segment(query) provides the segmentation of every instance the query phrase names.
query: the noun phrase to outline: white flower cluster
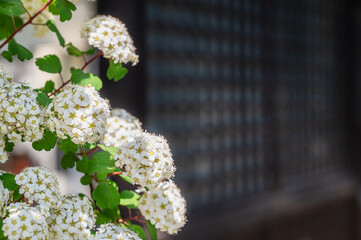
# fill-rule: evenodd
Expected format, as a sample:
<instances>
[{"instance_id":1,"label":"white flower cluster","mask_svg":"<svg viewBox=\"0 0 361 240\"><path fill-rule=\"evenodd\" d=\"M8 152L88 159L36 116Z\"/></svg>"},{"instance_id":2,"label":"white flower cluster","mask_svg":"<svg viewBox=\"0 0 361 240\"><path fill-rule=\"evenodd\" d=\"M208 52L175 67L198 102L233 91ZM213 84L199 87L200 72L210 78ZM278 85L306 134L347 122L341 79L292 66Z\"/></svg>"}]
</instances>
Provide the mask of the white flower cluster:
<instances>
[{"instance_id":1,"label":"white flower cluster","mask_svg":"<svg viewBox=\"0 0 361 240\"><path fill-rule=\"evenodd\" d=\"M0 135L1 136L0 139L0 163L5 163L8 159L8 155L6 151L5 150L5 140L3 134L2 136Z\"/></svg>"},{"instance_id":2,"label":"white flower cluster","mask_svg":"<svg viewBox=\"0 0 361 240\"><path fill-rule=\"evenodd\" d=\"M166 231L170 234L176 234L180 228L184 226L186 222L185 211L186 213L186 204L185 199L181 196L180 191L176 185L172 181L160 183L158 187L150 189L141 196L138 206L143 216L158 228L162 231Z\"/></svg>"},{"instance_id":3,"label":"white flower cluster","mask_svg":"<svg viewBox=\"0 0 361 240\"><path fill-rule=\"evenodd\" d=\"M18 143L22 140L33 142L41 139L43 135L44 115L44 110L38 103L36 99L38 94L28 85L24 83L11 83L5 84L0 89L0 128L1 134L4 134L8 136L10 142Z\"/></svg>"},{"instance_id":4,"label":"white flower cluster","mask_svg":"<svg viewBox=\"0 0 361 240\"><path fill-rule=\"evenodd\" d=\"M11 198L11 194L9 190L5 188L2 182L0 180L0 218L4 217L6 213L5 209Z\"/></svg>"},{"instance_id":5,"label":"white flower cluster","mask_svg":"<svg viewBox=\"0 0 361 240\"><path fill-rule=\"evenodd\" d=\"M60 205L61 201L61 197L58 182L55 175L46 167L27 167L20 173L15 177L15 181L20 187L19 193L24 195L27 199L30 204L36 203L45 213L49 212L51 208L56 208Z\"/></svg>"},{"instance_id":6,"label":"white flower cluster","mask_svg":"<svg viewBox=\"0 0 361 240\"><path fill-rule=\"evenodd\" d=\"M95 240L102 240L106 239L117 240L121 239L126 240L140 240L139 236L135 233L128 229L111 223L107 223L109 224L102 224L97 230L97 232L95 236Z\"/></svg>"},{"instance_id":7,"label":"white flower cluster","mask_svg":"<svg viewBox=\"0 0 361 240\"><path fill-rule=\"evenodd\" d=\"M119 147L123 145L130 137L138 136L142 134L142 130L141 123L139 120L124 109L117 108L111 110L111 117L108 118L106 132L102 141L103 144L109 147Z\"/></svg>"},{"instance_id":8,"label":"white flower cluster","mask_svg":"<svg viewBox=\"0 0 361 240\"><path fill-rule=\"evenodd\" d=\"M12 203L6 208L9 212L9 216L4 219L3 224L2 230L4 231L4 236L8 237L9 240L16 240L23 239L21 240L42 239L47 239L48 233L48 226L46 222L45 218L37 208L29 205L25 203Z\"/></svg>"},{"instance_id":9,"label":"white flower cluster","mask_svg":"<svg viewBox=\"0 0 361 240\"><path fill-rule=\"evenodd\" d=\"M2 66L0 66L0 87L2 87L6 84L9 84L13 77L14 76L6 72Z\"/></svg>"},{"instance_id":10,"label":"white flower cluster","mask_svg":"<svg viewBox=\"0 0 361 240\"><path fill-rule=\"evenodd\" d=\"M156 136L156 135L144 132L141 136L135 137L130 139L119 148L118 149L115 155L116 162L115 165L120 168L125 168L125 175L129 176L133 181L133 183L138 184L144 187L155 187L161 182L172 178L174 174L175 168L173 164L173 159L167 141L161 136Z\"/></svg>"},{"instance_id":11,"label":"white flower cluster","mask_svg":"<svg viewBox=\"0 0 361 240\"><path fill-rule=\"evenodd\" d=\"M106 121L109 115L109 105L107 100L101 98L98 92L90 85L86 86L74 85L70 84L60 90L60 91L54 98L52 102L48 107L46 114L48 118L48 126L51 131L56 131L58 136L63 139L67 138L68 135L74 143L78 144L93 143L102 138L105 132Z\"/></svg>"},{"instance_id":12,"label":"white flower cluster","mask_svg":"<svg viewBox=\"0 0 361 240\"><path fill-rule=\"evenodd\" d=\"M100 49L103 53L105 58L111 59L116 63L125 63L132 62L134 67L139 61L139 57L135 52L136 48L134 46L133 41L127 30L126 26L119 20L110 16L98 16L86 22L82 27L81 33L81 37L88 38L89 44Z\"/></svg>"},{"instance_id":13,"label":"white flower cluster","mask_svg":"<svg viewBox=\"0 0 361 240\"><path fill-rule=\"evenodd\" d=\"M26 9L32 17L34 15L47 3L42 0L21 0L23 4L25 9ZM36 24L44 24L50 19L54 18L54 16L46 7L32 22ZM34 25L35 32L34 35L40 37L41 37L48 32L49 28L45 26L41 25ZM24 19L26 22L29 18L28 14L23 14Z\"/></svg>"},{"instance_id":14,"label":"white flower cluster","mask_svg":"<svg viewBox=\"0 0 361 240\"><path fill-rule=\"evenodd\" d=\"M92 229L95 223L95 218L92 204L88 197L84 196L74 195L64 196L60 208L56 210L52 210L50 216L47 220L49 227L50 239L54 239L58 240L63 239L65 240L70 239L82 239L86 240L90 238L91 234L90 230Z\"/></svg>"}]
</instances>

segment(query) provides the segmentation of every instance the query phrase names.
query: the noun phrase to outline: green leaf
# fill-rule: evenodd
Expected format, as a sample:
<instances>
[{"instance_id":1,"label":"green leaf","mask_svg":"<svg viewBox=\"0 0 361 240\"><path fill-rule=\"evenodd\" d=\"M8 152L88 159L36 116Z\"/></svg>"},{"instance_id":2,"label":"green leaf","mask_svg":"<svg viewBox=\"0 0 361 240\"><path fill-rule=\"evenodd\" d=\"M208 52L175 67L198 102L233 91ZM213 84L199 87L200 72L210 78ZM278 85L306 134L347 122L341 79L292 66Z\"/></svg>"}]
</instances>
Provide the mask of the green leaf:
<instances>
[{"instance_id":1,"label":"green leaf","mask_svg":"<svg viewBox=\"0 0 361 240\"><path fill-rule=\"evenodd\" d=\"M89 169L90 159L85 155L84 155L81 160L76 162L76 170L79 172L85 173L89 173Z\"/></svg>"},{"instance_id":2,"label":"green leaf","mask_svg":"<svg viewBox=\"0 0 361 240\"><path fill-rule=\"evenodd\" d=\"M14 190L13 197L13 201L16 202L20 200L23 196L23 195L19 193L19 189L15 189L17 190Z\"/></svg>"},{"instance_id":3,"label":"green leaf","mask_svg":"<svg viewBox=\"0 0 361 240\"><path fill-rule=\"evenodd\" d=\"M9 137L8 139L7 135L5 135L5 151L10 152L12 152L14 148L14 144L13 142L9 142Z\"/></svg>"},{"instance_id":4,"label":"green leaf","mask_svg":"<svg viewBox=\"0 0 361 240\"><path fill-rule=\"evenodd\" d=\"M73 168L75 165L75 163L78 159L76 155L74 155L76 154L72 152L68 152L62 157L61 162L61 166L65 169L69 168Z\"/></svg>"},{"instance_id":5,"label":"green leaf","mask_svg":"<svg viewBox=\"0 0 361 240\"><path fill-rule=\"evenodd\" d=\"M86 143L81 147L88 149L92 149L96 147L96 145L94 144Z\"/></svg>"},{"instance_id":6,"label":"green leaf","mask_svg":"<svg viewBox=\"0 0 361 240\"><path fill-rule=\"evenodd\" d=\"M82 52L86 55L92 55L94 53L95 49L93 46L92 48L90 48L89 50Z\"/></svg>"},{"instance_id":7,"label":"green leaf","mask_svg":"<svg viewBox=\"0 0 361 240\"><path fill-rule=\"evenodd\" d=\"M4 4L8 4L22 6L22 4L21 0L0 0L0 5Z\"/></svg>"},{"instance_id":8,"label":"green leaf","mask_svg":"<svg viewBox=\"0 0 361 240\"><path fill-rule=\"evenodd\" d=\"M77 48L76 47L71 44L73 43L68 43L67 46L67 51L69 54L70 55L74 56L79 57L83 55L82 51Z\"/></svg>"},{"instance_id":9,"label":"green leaf","mask_svg":"<svg viewBox=\"0 0 361 240\"><path fill-rule=\"evenodd\" d=\"M60 19L61 22L64 22L71 19L72 17L72 11L74 11L76 10L76 6L74 4L67 0L56 0L56 7L59 9Z\"/></svg>"},{"instance_id":10,"label":"green leaf","mask_svg":"<svg viewBox=\"0 0 361 240\"><path fill-rule=\"evenodd\" d=\"M157 230L153 224L148 220L146 222L147 229L149 233L149 235L151 239L152 240L157 240Z\"/></svg>"},{"instance_id":11,"label":"green leaf","mask_svg":"<svg viewBox=\"0 0 361 240\"><path fill-rule=\"evenodd\" d=\"M118 148L116 147L108 147L104 145L100 144L97 145L103 150L108 152L114 157L116 153Z\"/></svg>"},{"instance_id":12,"label":"green leaf","mask_svg":"<svg viewBox=\"0 0 361 240\"><path fill-rule=\"evenodd\" d=\"M7 15L11 17L17 17L21 15L26 12L25 11L24 9L21 4L19 7L19 5L5 4L1 4L0 2L0 13Z\"/></svg>"},{"instance_id":13,"label":"green leaf","mask_svg":"<svg viewBox=\"0 0 361 240\"><path fill-rule=\"evenodd\" d=\"M122 67L121 63L114 63L111 59L109 62L109 66L107 72L107 77L110 79L114 79L115 83L116 82L121 79L125 77L125 76L128 72L128 70L126 68Z\"/></svg>"},{"instance_id":14,"label":"green leaf","mask_svg":"<svg viewBox=\"0 0 361 240\"><path fill-rule=\"evenodd\" d=\"M0 180L2 180L2 182L5 188L7 188L9 190L13 191L19 188L19 187L16 183L15 179L15 175L8 173L4 173L0 176Z\"/></svg>"},{"instance_id":15,"label":"green leaf","mask_svg":"<svg viewBox=\"0 0 361 240\"><path fill-rule=\"evenodd\" d=\"M102 212L98 212L97 215L96 220L96 224L99 225L106 223L111 223L113 220L114 219L108 216Z\"/></svg>"},{"instance_id":16,"label":"green leaf","mask_svg":"<svg viewBox=\"0 0 361 240\"><path fill-rule=\"evenodd\" d=\"M32 146L35 150L39 151L44 150L49 151L54 148L58 138L55 132L53 132L49 131L51 130L45 129L44 134L42 139L32 143Z\"/></svg>"},{"instance_id":17,"label":"green leaf","mask_svg":"<svg viewBox=\"0 0 361 240\"><path fill-rule=\"evenodd\" d=\"M89 167L88 171L90 174L96 172L98 180L102 180L106 178L108 174L114 172L116 169L115 165L115 161L114 159L109 152L102 151L97 153L92 156L93 158L89 163Z\"/></svg>"},{"instance_id":18,"label":"green leaf","mask_svg":"<svg viewBox=\"0 0 361 240\"><path fill-rule=\"evenodd\" d=\"M44 71L50 73L60 73L62 69L61 63L59 58L55 55L47 55L42 58L37 58L35 63L41 71Z\"/></svg>"},{"instance_id":19,"label":"green leaf","mask_svg":"<svg viewBox=\"0 0 361 240\"><path fill-rule=\"evenodd\" d=\"M40 105L44 106L48 106L52 101L53 100L49 98L44 92L40 92L39 94L38 92L37 100Z\"/></svg>"},{"instance_id":20,"label":"green leaf","mask_svg":"<svg viewBox=\"0 0 361 240\"><path fill-rule=\"evenodd\" d=\"M46 23L46 24L50 30L51 31L55 33L56 34L60 45L63 47L65 46L65 42L64 38L63 38L55 24L56 23L52 20L48 20Z\"/></svg>"},{"instance_id":21,"label":"green leaf","mask_svg":"<svg viewBox=\"0 0 361 240\"><path fill-rule=\"evenodd\" d=\"M77 69L72 73L71 78L72 82L79 85L86 86L89 84L92 85L98 92L102 87L102 82L100 78L90 73L85 74L82 70L78 69Z\"/></svg>"},{"instance_id":22,"label":"green leaf","mask_svg":"<svg viewBox=\"0 0 361 240\"><path fill-rule=\"evenodd\" d=\"M51 13L55 15L60 15L60 10L56 5L56 1L53 1L49 6L48 8Z\"/></svg>"},{"instance_id":23,"label":"green leaf","mask_svg":"<svg viewBox=\"0 0 361 240\"><path fill-rule=\"evenodd\" d=\"M137 234L142 240L146 240L146 236L143 228L138 225L132 224L130 224L127 228L133 231L133 232L137 233Z\"/></svg>"},{"instance_id":24,"label":"green leaf","mask_svg":"<svg viewBox=\"0 0 361 240\"><path fill-rule=\"evenodd\" d=\"M90 175L86 175L82 176L80 180L81 184L86 185L88 185L92 183L93 179L94 178Z\"/></svg>"},{"instance_id":25,"label":"green leaf","mask_svg":"<svg viewBox=\"0 0 361 240\"><path fill-rule=\"evenodd\" d=\"M125 206L129 208L137 208L138 206L138 200L140 199L140 195L133 191L127 190L123 190L120 194L120 200L119 204L123 206Z\"/></svg>"},{"instance_id":26,"label":"green leaf","mask_svg":"<svg viewBox=\"0 0 361 240\"><path fill-rule=\"evenodd\" d=\"M118 187L116 183L110 180L105 180L107 181L100 182L93 192L92 195L93 198L96 202L99 207L103 209L106 208L112 208L110 209L117 207L119 203L120 197L118 190Z\"/></svg>"},{"instance_id":27,"label":"green leaf","mask_svg":"<svg viewBox=\"0 0 361 240\"><path fill-rule=\"evenodd\" d=\"M131 178L129 176L119 175L123 180L131 184L133 184Z\"/></svg>"},{"instance_id":28,"label":"green leaf","mask_svg":"<svg viewBox=\"0 0 361 240\"><path fill-rule=\"evenodd\" d=\"M67 139L62 139L59 144L58 142L59 149L65 152L71 152L76 153L78 149L78 145L71 141L72 140L68 137Z\"/></svg>"},{"instance_id":29,"label":"green leaf","mask_svg":"<svg viewBox=\"0 0 361 240\"><path fill-rule=\"evenodd\" d=\"M17 55L17 56L20 61L29 60L33 58L33 54L27 49L23 46L17 43L16 42L14 39L11 39L9 42L8 49L11 55Z\"/></svg>"},{"instance_id":30,"label":"green leaf","mask_svg":"<svg viewBox=\"0 0 361 240\"><path fill-rule=\"evenodd\" d=\"M0 40L8 37L15 31L13 25L12 17L2 14L0 14ZM18 17L15 17L14 20L16 27L17 28L18 28L22 25L23 21Z\"/></svg>"},{"instance_id":31,"label":"green leaf","mask_svg":"<svg viewBox=\"0 0 361 240\"><path fill-rule=\"evenodd\" d=\"M44 90L46 93L50 93L54 91L55 87L55 83L51 80L49 80L45 83Z\"/></svg>"},{"instance_id":32,"label":"green leaf","mask_svg":"<svg viewBox=\"0 0 361 240\"><path fill-rule=\"evenodd\" d=\"M12 60L13 60L11 55L10 52L6 51L3 51L1 54L4 58L10 62L12 62Z\"/></svg>"}]
</instances>

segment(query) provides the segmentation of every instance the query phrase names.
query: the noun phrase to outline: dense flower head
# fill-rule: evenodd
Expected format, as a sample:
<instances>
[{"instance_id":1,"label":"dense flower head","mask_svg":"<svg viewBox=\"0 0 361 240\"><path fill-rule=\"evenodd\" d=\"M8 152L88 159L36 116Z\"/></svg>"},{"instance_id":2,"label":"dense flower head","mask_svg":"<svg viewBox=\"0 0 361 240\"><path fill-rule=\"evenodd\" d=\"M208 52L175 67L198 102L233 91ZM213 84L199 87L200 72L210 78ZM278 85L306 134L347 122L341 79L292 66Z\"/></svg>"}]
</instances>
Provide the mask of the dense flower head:
<instances>
[{"instance_id":1,"label":"dense flower head","mask_svg":"<svg viewBox=\"0 0 361 240\"><path fill-rule=\"evenodd\" d=\"M138 207L142 214L146 219L151 221L151 223L155 225L155 227L170 234L175 234L185 225L186 221L185 213L186 211L186 204L185 200L181 195L180 191L176 185L171 181L161 183L158 187L150 189L141 196Z\"/></svg>"},{"instance_id":2,"label":"dense flower head","mask_svg":"<svg viewBox=\"0 0 361 240\"><path fill-rule=\"evenodd\" d=\"M4 219L3 224L2 230L4 231L4 235L10 240L16 240L20 239L24 240L39 239L47 239L48 235L48 226L45 220L45 218L37 208L30 205L26 203L12 203L6 208L9 212L9 216Z\"/></svg>"},{"instance_id":3,"label":"dense flower head","mask_svg":"<svg viewBox=\"0 0 361 240\"><path fill-rule=\"evenodd\" d=\"M8 159L8 154L5 150L5 141L4 136L0 134L0 163L5 163Z\"/></svg>"},{"instance_id":4,"label":"dense flower head","mask_svg":"<svg viewBox=\"0 0 361 240\"><path fill-rule=\"evenodd\" d=\"M0 218L4 217L5 213L6 213L5 209L7 205L11 199L11 194L9 190L5 188L1 180L0 183Z\"/></svg>"},{"instance_id":5,"label":"dense flower head","mask_svg":"<svg viewBox=\"0 0 361 240\"><path fill-rule=\"evenodd\" d=\"M6 84L9 84L13 77L14 76L6 72L2 66L0 66L0 87L2 87Z\"/></svg>"},{"instance_id":6,"label":"dense flower head","mask_svg":"<svg viewBox=\"0 0 361 240\"><path fill-rule=\"evenodd\" d=\"M141 123L139 120L124 109L117 108L111 110L111 117L108 118L106 132L102 141L103 144L110 147L119 147L123 145L128 138L138 136L142 134L142 130Z\"/></svg>"},{"instance_id":7,"label":"dense flower head","mask_svg":"<svg viewBox=\"0 0 361 240\"><path fill-rule=\"evenodd\" d=\"M82 26L81 35L83 38L87 38L90 45L100 49L103 53L105 58L111 59L116 63L125 63L132 62L134 66L138 63L139 59L135 52L136 48L134 46L133 41L127 30L126 26L119 20L110 16L101 15L89 20Z\"/></svg>"},{"instance_id":8,"label":"dense flower head","mask_svg":"<svg viewBox=\"0 0 361 240\"><path fill-rule=\"evenodd\" d=\"M107 239L116 240L120 239L125 240L140 240L139 236L135 233L128 229L120 226L121 225L117 225L110 223L106 223L108 224L103 224L98 228L95 236L95 240L100 240Z\"/></svg>"},{"instance_id":9,"label":"dense flower head","mask_svg":"<svg viewBox=\"0 0 361 240\"><path fill-rule=\"evenodd\" d=\"M26 9L32 17L34 15L47 3L42 0L21 0L25 9ZM39 24L44 24L50 19L54 18L54 15L46 8L35 18L33 19L32 23ZM35 32L34 35L40 37L47 33L49 29L48 27L41 25L34 25ZM24 19L26 22L29 18L29 14L23 14Z\"/></svg>"},{"instance_id":10,"label":"dense flower head","mask_svg":"<svg viewBox=\"0 0 361 240\"><path fill-rule=\"evenodd\" d=\"M59 209L51 211L50 217L46 218L49 225L49 233L50 239L82 239L86 240L90 238L91 234L90 230L92 229L95 223L95 218L92 204L88 197L84 196L74 195L69 195L63 197L62 203Z\"/></svg>"},{"instance_id":11,"label":"dense flower head","mask_svg":"<svg viewBox=\"0 0 361 240\"><path fill-rule=\"evenodd\" d=\"M108 101L100 97L99 93L90 85L86 86L74 85L70 84L60 90L60 91L54 98L52 102L48 107L46 114L48 118L48 124L51 131L56 131L59 137L63 139L67 138L68 135L74 143L78 144L93 143L102 138L105 132L106 122L109 115L109 106Z\"/></svg>"},{"instance_id":12,"label":"dense flower head","mask_svg":"<svg viewBox=\"0 0 361 240\"><path fill-rule=\"evenodd\" d=\"M38 204L40 208L45 212L43 213L48 213L51 208L56 208L60 205L61 201L61 197L60 192L59 185L55 175L46 167L27 167L20 173L15 177L15 181L20 187L19 193L24 195L27 199L30 204Z\"/></svg>"},{"instance_id":13,"label":"dense flower head","mask_svg":"<svg viewBox=\"0 0 361 240\"><path fill-rule=\"evenodd\" d=\"M118 149L115 156L116 161L115 165L120 168L124 167L125 171L124 175L129 176L133 181L133 183L143 186L152 187L156 186L162 181L172 178L174 174L175 168L173 164L173 158L167 142L162 136L156 136L156 135L144 132L141 136L131 138Z\"/></svg>"},{"instance_id":14,"label":"dense flower head","mask_svg":"<svg viewBox=\"0 0 361 240\"><path fill-rule=\"evenodd\" d=\"M19 142L22 140L33 142L41 139L43 135L44 115L45 110L40 106L36 99L37 98L37 94L32 87L24 83L20 83L14 82L15 83L4 84L4 86L0 88L0 131L8 137L10 142Z\"/></svg>"}]
</instances>

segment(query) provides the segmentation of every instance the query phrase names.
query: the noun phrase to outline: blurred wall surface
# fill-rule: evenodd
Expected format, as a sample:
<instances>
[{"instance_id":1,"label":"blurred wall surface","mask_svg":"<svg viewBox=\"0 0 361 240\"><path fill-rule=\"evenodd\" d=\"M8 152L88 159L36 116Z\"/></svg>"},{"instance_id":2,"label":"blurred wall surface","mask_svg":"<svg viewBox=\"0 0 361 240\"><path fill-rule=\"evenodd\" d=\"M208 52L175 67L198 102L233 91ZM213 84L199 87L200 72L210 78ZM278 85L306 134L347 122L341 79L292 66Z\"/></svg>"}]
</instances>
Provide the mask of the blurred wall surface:
<instances>
[{"instance_id":1,"label":"blurred wall surface","mask_svg":"<svg viewBox=\"0 0 361 240\"><path fill-rule=\"evenodd\" d=\"M142 119L149 131L162 134L169 140L177 167L176 180L188 202L188 225L173 239L314 240L336 240L359 239L359 215L357 195L360 160L358 151L359 127L355 117L357 105L356 56L357 33L361 30L355 14L360 10L360 4L356 1L328 0L172 0L130 0L118 1L104 0L98 2L100 13L110 14L119 18L126 24L139 50L140 65L130 69L129 75L117 86L107 81L103 93L116 102L117 106L126 108ZM108 64L104 60L101 72L105 73Z\"/></svg>"}]
</instances>

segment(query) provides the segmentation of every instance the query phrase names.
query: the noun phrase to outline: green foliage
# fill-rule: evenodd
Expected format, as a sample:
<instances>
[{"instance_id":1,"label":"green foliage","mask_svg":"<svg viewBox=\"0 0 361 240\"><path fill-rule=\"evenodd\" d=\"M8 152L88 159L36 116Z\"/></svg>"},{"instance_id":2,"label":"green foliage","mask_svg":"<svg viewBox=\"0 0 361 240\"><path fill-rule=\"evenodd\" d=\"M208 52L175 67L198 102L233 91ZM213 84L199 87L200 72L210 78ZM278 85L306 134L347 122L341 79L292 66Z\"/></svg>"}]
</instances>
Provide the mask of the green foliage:
<instances>
[{"instance_id":1,"label":"green foliage","mask_svg":"<svg viewBox=\"0 0 361 240\"><path fill-rule=\"evenodd\" d=\"M96 153L91 157L93 157L92 161L89 162L89 166L88 173L92 174L96 172L97 174L97 179L100 180L104 180L107 176L110 173L114 172L116 169L115 165L115 161L113 157L109 152L104 151Z\"/></svg>"},{"instance_id":2,"label":"green foliage","mask_svg":"<svg viewBox=\"0 0 361 240\"><path fill-rule=\"evenodd\" d=\"M90 175L85 175L83 176L82 176L80 180L81 184L86 185L88 185L92 183L93 177Z\"/></svg>"},{"instance_id":3,"label":"green foliage","mask_svg":"<svg viewBox=\"0 0 361 240\"><path fill-rule=\"evenodd\" d=\"M13 24L12 17L7 15L3 14L0 13L0 40L4 39L10 36L15 30L13 26ZM16 28L18 28L22 25L23 21L18 17L15 17L14 20Z\"/></svg>"},{"instance_id":4,"label":"green foliage","mask_svg":"<svg viewBox=\"0 0 361 240\"><path fill-rule=\"evenodd\" d=\"M65 153L61 160L61 165L64 169L73 168L75 165L75 163L78 159L75 153L71 152L67 152L66 155Z\"/></svg>"},{"instance_id":5,"label":"green foliage","mask_svg":"<svg viewBox=\"0 0 361 240\"><path fill-rule=\"evenodd\" d=\"M3 224L3 220L4 219L0 218L0 240L4 240L8 239L8 238L4 236L4 231L2 229Z\"/></svg>"},{"instance_id":6,"label":"green foliage","mask_svg":"<svg viewBox=\"0 0 361 240\"><path fill-rule=\"evenodd\" d=\"M51 130L45 129L44 134L42 139L32 143L32 146L35 150L39 151L44 150L49 151L54 148L58 138L55 132L53 132L49 131Z\"/></svg>"},{"instance_id":7,"label":"green foliage","mask_svg":"<svg viewBox=\"0 0 361 240\"><path fill-rule=\"evenodd\" d=\"M21 0L0 0L0 6L4 4L8 4L22 6L22 4Z\"/></svg>"},{"instance_id":8,"label":"green foliage","mask_svg":"<svg viewBox=\"0 0 361 240\"><path fill-rule=\"evenodd\" d=\"M120 198L119 192L118 191L118 187L116 183L110 180L105 180L107 181L100 182L93 192L92 195L93 199L96 201L97 205L98 206L103 209L108 208L112 209L118 206Z\"/></svg>"},{"instance_id":9,"label":"green foliage","mask_svg":"<svg viewBox=\"0 0 361 240\"><path fill-rule=\"evenodd\" d=\"M68 137L67 139L61 139L61 140L58 144L59 149L65 152L71 152L76 153L78 149L78 145L71 141L72 140Z\"/></svg>"},{"instance_id":10,"label":"green foliage","mask_svg":"<svg viewBox=\"0 0 361 240\"><path fill-rule=\"evenodd\" d=\"M81 147L88 149L92 149L96 147L96 145L94 144L86 143Z\"/></svg>"},{"instance_id":11,"label":"green foliage","mask_svg":"<svg viewBox=\"0 0 361 240\"><path fill-rule=\"evenodd\" d=\"M69 54L70 55L74 56L79 57L83 55L83 52L74 46L73 45L72 43L68 43L67 46L67 51Z\"/></svg>"},{"instance_id":12,"label":"green foliage","mask_svg":"<svg viewBox=\"0 0 361 240\"><path fill-rule=\"evenodd\" d=\"M92 48L90 48L89 50L82 52L86 55L92 55L94 53L95 49L93 46Z\"/></svg>"},{"instance_id":13,"label":"green foliage","mask_svg":"<svg viewBox=\"0 0 361 240\"><path fill-rule=\"evenodd\" d=\"M138 200L140 199L140 195L133 191L127 190L123 190L120 194L120 200L119 204L123 206L125 206L129 208L137 208L138 206Z\"/></svg>"},{"instance_id":14,"label":"green foliage","mask_svg":"<svg viewBox=\"0 0 361 240\"><path fill-rule=\"evenodd\" d=\"M137 233L137 234L141 239L146 240L146 236L144 231L143 228L138 225L132 224L128 224L130 225L126 227L131 230L136 233Z\"/></svg>"},{"instance_id":15,"label":"green foliage","mask_svg":"<svg viewBox=\"0 0 361 240\"><path fill-rule=\"evenodd\" d=\"M20 200L23 196L23 195L19 193L19 189L15 189L17 190L14 190L13 197L13 201L15 202Z\"/></svg>"},{"instance_id":16,"label":"green foliage","mask_svg":"<svg viewBox=\"0 0 361 240\"><path fill-rule=\"evenodd\" d=\"M50 73L60 73L62 69L61 63L59 58L55 55L47 55L42 58L37 58L35 63L41 71L44 71Z\"/></svg>"},{"instance_id":17,"label":"green foliage","mask_svg":"<svg viewBox=\"0 0 361 240\"><path fill-rule=\"evenodd\" d=\"M120 211L118 207L118 206L112 209L104 208L102 212L98 212L97 215L96 223L99 225L104 224L102 223L107 223L115 221L120 218Z\"/></svg>"},{"instance_id":18,"label":"green foliage","mask_svg":"<svg viewBox=\"0 0 361 240\"><path fill-rule=\"evenodd\" d=\"M15 56L15 54L20 61L29 60L33 58L33 54L27 49L23 46L19 44L13 39L12 38L9 42L8 49L11 55Z\"/></svg>"},{"instance_id":19,"label":"green foliage","mask_svg":"<svg viewBox=\"0 0 361 240\"><path fill-rule=\"evenodd\" d=\"M67 0L56 0L55 4L56 8L58 8L59 9L60 21L63 22L70 20L72 17L72 11L74 11L76 10L76 6L71 2ZM53 10L56 12L57 12L57 10Z\"/></svg>"},{"instance_id":20,"label":"green foliage","mask_svg":"<svg viewBox=\"0 0 361 240\"><path fill-rule=\"evenodd\" d=\"M48 25L49 30L55 33L56 34L60 45L63 47L65 46L65 42L64 38L63 38L55 24L56 23L52 20L48 20L46 23L47 27Z\"/></svg>"},{"instance_id":21,"label":"green foliage","mask_svg":"<svg viewBox=\"0 0 361 240\"><path fill-rule=\"evenodd\" d=\"M95 90L99 91L102 87L102 80L98 77L90 73L85 74L82 70L78 69L74 70L71 76L72 83L84 86L87 86L88 84L92 85L95 89Z\"/></svg>"},{"instance_id":22,"label":"green foliage","mask_svg":"<svg viewBox=\"0 0 361 240\"><path fill-rule=\"evenodd\" d=\"M48 106L52 101L52 99L51 99L43 92L39 92L37 98L38 103L43 106Z\"/></svg>"},{"instance_id":23,"label":"green foliage","mask_svg":"<svg viewBox=\"0 0 361 240\"><path fill-rule=\"evenodd\" d=\"M100 144L96 145L101 148L103 150L108 152L114 157L118 148L116 147L108 147L104 145Z\"/></svg>"},{"instance_id":24,"label":"green foliage","mask_svg":"<svg viewBox=\"0 0 361 240\"><path fill-rule=\"evenodd\" d=\"M5 151L10 152L12 152L14 148L14 143L10 142L9 141L9 137L8 139L7 135L5 135Z\"/></svg>"},{"instance_id":25,"label":"green foliage","mask_svg":"<svg viewBox=\"0 0 361 240\"><path fill-rule=\"evenodd\" d=\"M157 240L157 231L154 225L148 220L147 219L146 224L149 235L151 239L152 240Z\"/></svg>"},{"instance_id":26,"label":"green foliage","mask_svg":"<svg viewBox=\"0 0 361 240\"><path fill-rule=\"evenodd\" d=\"M56 15L60 15L60 10L56 5L56 1L54 1L49 5L48 9L52 14Z\"/></svg>"},{"instance_id":27,"label":"green foliage","mask_svg":"<svg viewBox=\"0 0 361 240\"><path fill-rule=\"evenodd\" d=\"M89 172L89 167L90 159L85 155L84 155L81 160L76 162L76 169L78 172L87 173Z\"/></svg>"},{"instance_id":28,"label":"green foliage","mask_svg":"<svg viewBox=\"0 0 361 240\"><path fill-rule=\"evenodd\" d=\"M113 220L113 219L102 212L98 212L97 215L96 220L96 224L99 225L107 223L111 223Z\"/></svg>"},{"instance_id":29,"label":"green foliage","mask_svg":"<svg viewBox=\"0 0 361 240\"><path fill-rule=\"evenodd\" d=\"M11 191L13 191L19 188L19 187L16 183L15 179L15 175L8 173L4 173L0 176L0 180L2 180L2 182L5 188L6 188Z\"/></svg>"},{"instance_id":30,"label":"green foliage","mask_svg":"<svg viewBox=\"0 0 361 240\"><path fill-rule=\"evenodd\" d=\"M45 84L44 89L43 87L44 91L44 92L49 93L53 92L55 88L55 84L52 80L48 80Z\"/></svg>"},{"instance_id":31,"label":"green foliage","mask_svg":"<svg viewBox=\"0 0 361 240\"><path fill-rule=\"evenodd\" d=\"M123 180L131 184L133 184L131 178L127 176L121 175L119 175Z\"/></svg>"},{"instance_id":32,"label":"green foliage","mask_svg":"<svg viewBox=\"0 0 361 240\"><path fill-rule=\"evenodd\" d=\"M25 11L22 5L11 4L7 3L2 3L1 0L0 1L0 13L4 14L5 15L12 17L17 17L25 13Z\"/></svg>"},{"instance_id":33,"label":"green foliage","mask_svg":"<svg viewBox=\"0 0 361 240\"><path fill-rule=\"evenodd\" d=\"M11 55L10 52L6 51L3 51L1 54L4 58L10 62L12 62L12 60L13 60Z\"/></svg>"},{"instance_id":34,"label":"green foliage","mask_svg":"<svg viewBox=\"0 0 361 240\"><path fill-rule=\"evenodd\" d=\"M121 63L114 63L114 62L110 60L109 62L109 66L107 72L107 77L110 79L114 79L115 83L116 82L121 79L125 77L125 76L128 72L128 70L126 68L122 67Z\"/></svg>"}]
</instances>

